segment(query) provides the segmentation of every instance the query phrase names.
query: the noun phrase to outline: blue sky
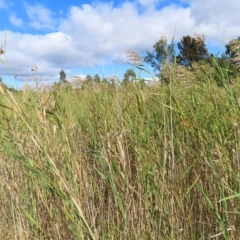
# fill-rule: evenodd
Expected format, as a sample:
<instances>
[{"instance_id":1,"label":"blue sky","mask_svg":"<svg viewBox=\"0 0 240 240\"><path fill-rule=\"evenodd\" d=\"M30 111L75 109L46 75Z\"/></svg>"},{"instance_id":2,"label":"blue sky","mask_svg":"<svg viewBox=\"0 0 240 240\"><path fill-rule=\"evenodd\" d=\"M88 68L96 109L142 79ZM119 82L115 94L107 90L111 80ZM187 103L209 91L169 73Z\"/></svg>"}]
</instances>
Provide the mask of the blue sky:
<instances>
[{"instance_id":1,"label":"blue sky","mask_svg":"<svg viewBox=\"0 0 240 240\"><path fill-rule=\"evenodd\" d=\"M209 51L215 53L224 51L224 46L231 38L237 38L240 34L240 0L234 0L177 0L173 1L163 0L100 1L79 1L75 0L61 1L45 0L39 1L17 0L0 0L0 46L6 50L6 59L4 55L0 56L2 60L6 61L6 65L0 62L1 77L14 87L19 87L25 82L31 82L38 74L38 79L44 82L58 81L61 68L65 71L69 80L75 75L83 77L88 74L103 76L116 75L121 79L125 71L131 67L124 53L130 49L142 55L151 50L153 45L163 33L170 42L174 34L176 42L180 41L181 37L186 35L205 34ZM37 66L38 72L30 71L33 66ZM145 75L142 77L151 77ZM5 35L7 38L5 43Z\"/></svg>"}]
</instances>

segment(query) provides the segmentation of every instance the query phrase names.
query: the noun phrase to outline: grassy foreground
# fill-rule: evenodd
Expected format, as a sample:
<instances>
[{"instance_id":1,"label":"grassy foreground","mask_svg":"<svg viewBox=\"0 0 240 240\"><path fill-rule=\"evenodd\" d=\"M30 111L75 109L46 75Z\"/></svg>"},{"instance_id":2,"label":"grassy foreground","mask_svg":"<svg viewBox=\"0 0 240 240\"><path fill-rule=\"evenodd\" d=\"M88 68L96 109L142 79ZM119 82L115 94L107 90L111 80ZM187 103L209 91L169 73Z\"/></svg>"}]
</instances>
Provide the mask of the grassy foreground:
<instances>
[{"instance_id":1,"label":"grassy foreground","mask_svg":"<svg viewBox=\"0 0 240 240\"><path fill-rule=\"evenodd\" d=\"M0 105L0 207L0 239L160 239L217 239L239 239L240 233L240 166L239 151L240 137L239 126L240 122L239 85L220 87L207 82L186 87L173 82L170 86L140 87L135 83L124 87L114 87L104 86L94 89L47 91L38 91L26 90L15 94L1 88Z\"/></svg>"}]
</instances>

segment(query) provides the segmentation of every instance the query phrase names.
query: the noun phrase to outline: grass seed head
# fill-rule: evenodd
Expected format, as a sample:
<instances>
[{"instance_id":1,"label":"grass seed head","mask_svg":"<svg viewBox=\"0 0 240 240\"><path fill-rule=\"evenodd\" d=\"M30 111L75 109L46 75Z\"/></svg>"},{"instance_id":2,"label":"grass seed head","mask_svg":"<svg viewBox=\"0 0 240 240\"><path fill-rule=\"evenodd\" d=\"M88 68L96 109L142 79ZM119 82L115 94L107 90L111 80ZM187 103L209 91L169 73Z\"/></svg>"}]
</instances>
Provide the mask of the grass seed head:
<instances>
[{"instance_id":1,"label":"grass seed head","mask_svg":"<svg viewBox=\"0 0 240 240\"><path fill-rule=\"evenodd\" d=\"M1 47L0 50L0 55L4 54L5 53L5 49L4 51Z\"/></svg>"},{"instance_id":2,"label":"grass seed head","mask_svg":"<svg viewBox=\"0 0 240 240\"><path fill-rule=\"evenodd\" d=\"M240 40L238 39L233 39L235 40L231 40L229 44L231 55L232 55L230 59L231 62L236 65L237 68L240 68Z\"/></svg>"},{"instance_id":3,"label":"grass seed head","mask_svg":"<svg viewBox=\"0 0 240 240\"><path fill-rule=\"evenodd\" d=\"M139 65L143 65L143 61L141 56L137 53L135 51L129 50L125 52L125 55L128 60L134 65L138 66Z\"/></svg>"}]
</instances>

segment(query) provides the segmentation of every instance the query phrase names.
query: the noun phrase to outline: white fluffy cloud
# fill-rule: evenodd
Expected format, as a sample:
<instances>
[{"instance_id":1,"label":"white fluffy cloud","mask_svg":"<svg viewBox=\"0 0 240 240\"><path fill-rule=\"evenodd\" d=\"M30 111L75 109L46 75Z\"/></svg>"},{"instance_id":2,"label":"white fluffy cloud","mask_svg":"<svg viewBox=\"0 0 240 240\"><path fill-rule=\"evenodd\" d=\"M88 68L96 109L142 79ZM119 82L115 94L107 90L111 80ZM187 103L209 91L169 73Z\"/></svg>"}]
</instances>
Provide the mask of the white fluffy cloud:
<instances>
[{"instance_id":1,"label":"white fluffy cloud","mask_svg":"<svg viewBox=\"0 0 240 240\"><path fill-rule=\"evenodd\" d=\"M168 5L161 9L156 9L155 4L161 2L156 0L138 0L138 2L125 2L121 5L116 7L111 4L98 2L92 5L85 4L79 7L71 7L64 19L53 19L54 14L48 9L41 5L26 6L26 10L32 26L38 29L55 29L55 32L50 33L43 35L36 35L16 33L8 31L6 52L9 62L13 67L13 72L16 72L19 66L22 75L29 73L32 65L35 64L39 67L39 72L48 75L54 75L59 74L59 69L63 68L68 69L101 65L104 60L108 62L117 63L126 62L123 53L129 49L142 53L152 49L153 45L163 33L171 42L173 35L177 42L185 35L192 35L195 33L204 33L211 43L219 46L222 42L238 36L240 29L239 24L240 18L234 18L230 16L238 15L237 10L240 9L240 1L236 0L228 1L222 0L220 5L218 0L207 1L197 0L183 0L190 5L184 8L174 4ZM21 25L21 20L13 16L11 20L16 25ZM7 74L8 68L3 68L2 64L0 64L1 73ZM149 6L144 10L138 11L139 4ZM59 24L54 26L54 21ZM0 36L4 35L3 31Z\"/></svg>"},{"instance_id":2,"label":"white fluffy cloud","mask_svg":"<svg viewBox=\"0 0 240 240\"><path fill-rule=\"evenodd\" d=\"M239 17L240 15L239 11L240 7L240 1L238 0L220 0L222 1L216 0L207 1L197 0L188 0L187 2L190 4L191 8L191 13L195 20L197 24L206 23L221 22L225 22L229 23L232 22L232 17ZM235 19L236 23L234 25L237 23L237 19Z\"/></svg>"},{"instance_id":3,"label":"white fluffy cloud","mask_svg":"<svg viewBox=\"0 0 240 240\"><path fill-rule=\"evenodd\" d=\"M35 35L15 33L10 31L6 32L8 33L1 32L1 35L7 34L6 52L7 60L10 65L6 65L3 71L6 75L10 68L14 76L18 72L19 67L21 74L26 75L31 71L31 68L35 63L38 67L40 72L43 72L51 74L56 74L56 71L59 71L59 68L64 67L68 68L76 66L81 63L78 61L71 61L78 59L82 54L75 48L71 37L66 34L60 32L52 33L44 35ZM2 55L1 57L3 60L4 58ZM48 70L52 69L52 71Z\"/></svg>"},{"instance_id":4,"label":"white fluffy cloud","mask_svg":"<svg viewBox=\"0 0 240 240\"><path fill-rule=\"evenodd\" d=\"M91 63L93 54L96 61L97 61L107 56L115 54L115 60L117 54L121 55L126 50L131 49L142 52L150 49L155 42L159 37L161 33L166 35L167 37L172 38L174 34L179 35L183 28L188 32L192 32L194 26L190 16L189 9L176 8L176 6L172 5L161 10L149 10L140 14L138 13L136 5L131 3L124 3L120 8L115 8L110 4L99 4L95 6L84 5L80 8L72 7L69 16L59 25L59 31L66 33L75 39L77 49L85 50L86 56L83 61ZM178 22L176 34L174 31L175 26Z\"/></svg>"},{"instance_id":5,"label":"white fluffy cloud","mask_svg":"<svg viewBox=\"0 0 240 240\"><path fill-rule=\"evenodd\" d=\"M213 44L217 42L225 42L237 37L240 31L240 15L239 11L240 7L240 0L220 0L222 1L216 0L207 1L197 0L182 0L189 4L190 13L193 20L194 24L199 30L199 32L203 32L207 35L207 39Z\"/></svg>"}]
</instances>

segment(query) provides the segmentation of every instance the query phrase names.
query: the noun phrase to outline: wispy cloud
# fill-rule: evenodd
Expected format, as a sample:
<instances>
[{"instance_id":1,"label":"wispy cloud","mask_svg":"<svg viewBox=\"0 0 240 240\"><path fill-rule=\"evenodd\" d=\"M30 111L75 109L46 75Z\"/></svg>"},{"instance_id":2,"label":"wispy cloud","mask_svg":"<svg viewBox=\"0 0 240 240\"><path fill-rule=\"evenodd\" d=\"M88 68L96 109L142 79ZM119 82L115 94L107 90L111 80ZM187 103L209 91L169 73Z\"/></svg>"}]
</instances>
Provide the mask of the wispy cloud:
<instances>
[{"instance_id":1,"label":"wispy cloud","mask_svg":"<svg viewBox=\"0 0 240 240\"><path fill-rule=\"evenodd\" d=\"M0 0L0 9L8 8L7 7L7 5L5 1L4 0Z\"/></svg>"},{"instance_id":2,"label":"wispy cloud","mask_svg":"<svg viewBox=\"0 0 240 240\"><path fill-rule=\"evenodd\" d=\"M19 27L23 25L23 20L22 19L15 16L16 15L11 15L9 19L12 24L17 27Z\"/></svg>"},{"instance_id":3,"label":"wispy cloud","mask_svg":"<svg viewBox=\"0 0 240 240\"><path fill-rule=\"evenodd\" d=\"M159 0L139 0L138 3L139 1L140 5L146 6L153 5L159 2Z\"/></svg>"},{"instance_id":4,"label":"wispy cloud","mask_svg":"<svg viewBox=\"0 0 240 240\"><path fill-rule=\"evenodd\" d=\"M40 4L37 4L33 5L26 5L26 11L28 16L30 20L30 26L36 29L54 29L54 27L55 25L52 11Z\"/></svg>"}]
</instances>

